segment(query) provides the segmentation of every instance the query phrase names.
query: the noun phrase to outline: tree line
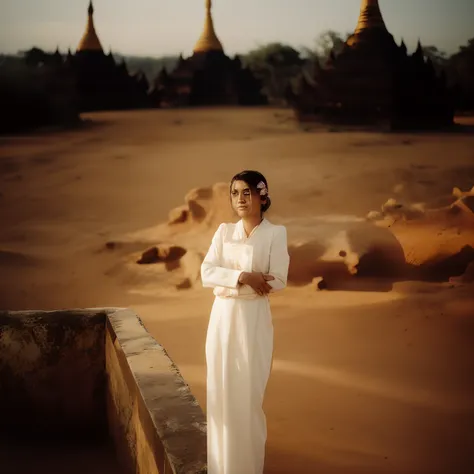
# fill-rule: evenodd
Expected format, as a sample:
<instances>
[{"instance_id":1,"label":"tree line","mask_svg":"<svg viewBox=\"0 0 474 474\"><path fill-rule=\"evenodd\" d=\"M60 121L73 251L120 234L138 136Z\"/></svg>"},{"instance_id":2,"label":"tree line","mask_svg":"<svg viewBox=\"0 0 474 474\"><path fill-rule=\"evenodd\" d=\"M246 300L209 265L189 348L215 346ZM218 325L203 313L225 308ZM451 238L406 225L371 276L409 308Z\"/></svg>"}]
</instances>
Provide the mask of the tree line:
<instances>
[{"instance_id":1,"label":"tree line","mask_svg":"<svg viewBox=\"0 0 474 474\"><path fill-rule=\"evenodd\" d=\"M26 119L19 116L29 114L32 123L47 116L47 123L74 122L78 114L68 106L68 87L55 72L47 68L29 67L29 58L46 53L36 47L16 55L0 55L0 103L10 104L10 108L3 106L0 112L0 133L8 127L12 128L17 118L20 125ZM304 71L311 73L317 61L322 65L333 52L337 54L341 49L349 35L329 30L319 36L312 47L298 49L283 43L273 43L262 45L240 56L244 66L250 68L262 82L263 90L272 105L286 105L285 98L288 87L296 86ZM424 56L430 59L437 70L446 74L448 84L456 88L457 108L458 113L474 113L474 37L450 56L433 45L423 46ZM180 57L168 56L159 58L130 56L118 54L112 54L117 62L125 61L128 71L132 74L143 73L151 86L163 67L171 73ZM38 104L37 115L33 115L33 104Z\"/></svg>"},{"instance_id":2,"label":"tree line","mask_svg":"<svg viewBox=\"0 0 474 474\"><path fill-rule=\"evenodd\" d=\"M341 34L332 30L327 30L317 37L312 47L306 47L298 49L283 43L271 43L260 46L242 55L241 58L244 66L249 67L262 82L265 93L273 105L285 105L286 88L296 85L302 75L302 71L306 70L311 73L317 60L322 65L328 60L331 52L338 53L351 33ZM425 57L431 60L437 72L445 71L449 86L457 88L458 103L456 104L458 112L474 112L474 37L465 44L459 47L458 51L450 55L433 45L422 46ZM151 84L163 67L169 72L173 69L179 58L171 56L159 58L126 56L116 55L116 59L124 59L131 73L143 72Z\"/></svg>"},{"instance_id":3,"label":"tree line","mask_svg":"<svg viewBox=\"0 0 474 474\"><path fill-rule=\"evenodd\" d=\"M285 103L285 91L299 80L305 68L311 75L316 63L324 64L332 53L339 53L350 34L342 35L329 29L318 37L313 48L306 48L299 50L282 43L273 43L261 46L247 53L243 58L245 64L252 69L257 76L262 79L266 93L272 103L281 104ZM467 112L474 113L474 37L464 45L460 46L458 51L450 55L433 45L422 46L423 52L426 59L430 59L435 69L439 73L444 70L448 85L454 89L456 94L456 108L458 113Z\"/></svg>"}]
</instances>

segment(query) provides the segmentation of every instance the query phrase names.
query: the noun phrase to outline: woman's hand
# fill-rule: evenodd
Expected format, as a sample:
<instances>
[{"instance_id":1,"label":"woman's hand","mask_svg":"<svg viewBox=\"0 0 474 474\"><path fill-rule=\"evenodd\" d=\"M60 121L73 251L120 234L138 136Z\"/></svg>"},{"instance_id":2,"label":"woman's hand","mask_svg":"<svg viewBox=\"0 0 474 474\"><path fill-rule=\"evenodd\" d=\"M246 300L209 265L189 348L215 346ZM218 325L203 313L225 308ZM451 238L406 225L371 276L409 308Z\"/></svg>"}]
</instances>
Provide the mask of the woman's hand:
<instances>
[{"instance_id":1,"label":"woman's hand","mask_svg":"<svg viewBox=\"0 0 474 474\"><path fill-rule=\"evenodd\" d=\"M264 274L260 272L242 272L239 278L239 282L244 285L248 285L253 288L256 293L261 296L269 293L272 288L267 282L275 279L272 275Z\"/></svg>"}]
</instances>

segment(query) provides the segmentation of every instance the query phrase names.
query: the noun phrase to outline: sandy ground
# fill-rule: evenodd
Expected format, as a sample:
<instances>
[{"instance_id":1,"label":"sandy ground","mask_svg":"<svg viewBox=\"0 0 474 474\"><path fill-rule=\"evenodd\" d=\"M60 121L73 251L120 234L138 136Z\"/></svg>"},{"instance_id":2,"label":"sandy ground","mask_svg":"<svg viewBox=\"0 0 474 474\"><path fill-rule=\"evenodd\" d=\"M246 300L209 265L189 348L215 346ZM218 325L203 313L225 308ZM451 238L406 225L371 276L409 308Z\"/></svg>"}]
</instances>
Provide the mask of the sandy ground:
<instances>
[{"instance_id":1,"label":"sandy ground","mask_svg":"<svg viewBox=\"0 0 474 474\"><path fill-rule=\"evenodd\" d=\"M0 139L0 309L47 309L128 305L138 312L149 330L175 360L201 405L205 408L205 334L213 295L196 283L187 289L176 288L196 272L196 260L207 248L213 231L227 214L226 201L207 188L248 167L265 173L273 203L268 219L287 226L292 252L290 288L272 298L275 333L274 365L265 403L269 434L265 474L303 473L308 474L466 474L474 472L474 347L474 284L449 281L449 277L462 274L470 260L474 237L473 221L434 213L432 218L370 224L364 218L370 210L378 210L391 197L405 203L425 203L432 209L451 204L453 186L467 192L474 184L474 134L395 134L298 130L286 111L249 109L188 111L150 111L88 115L94 124L77 131ZM173 244L187 251L184 261L138 265L136 261L149 246ZM366 278L341 278L345 264L338 254L342 248L350 257L365 254L381 242L381 252L365 260ZM185 203L185 197L192 188L205 188L187 197L204 215L181 224L167 226L169 211ZM331 285L329 291L318 291L311 279L324 273ZM414 272L391 275L397 266L407 263Z\"/></svg>"}]
</instances>

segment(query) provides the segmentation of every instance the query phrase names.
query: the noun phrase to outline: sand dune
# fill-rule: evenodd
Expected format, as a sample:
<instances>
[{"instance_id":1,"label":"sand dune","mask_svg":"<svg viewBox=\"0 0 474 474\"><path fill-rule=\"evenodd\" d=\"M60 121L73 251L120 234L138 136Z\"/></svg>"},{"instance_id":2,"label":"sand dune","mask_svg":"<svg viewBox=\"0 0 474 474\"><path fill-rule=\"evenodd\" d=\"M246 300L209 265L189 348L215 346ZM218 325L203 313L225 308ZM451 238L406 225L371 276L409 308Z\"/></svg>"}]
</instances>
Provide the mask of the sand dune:
<instances>
[{"instance_id":1,"label":"sand dune","mask_svg":"<svg viewBox=\"0 0 474 474\"><path fill-rule=\"evenodd\" d=\"M288 281L289 285L303 286L313 284L320 289L362 289L366 291L389 291L394 281L423 279L430 281L445 281L463 274L474 259L474 249L470 244L474 244L474 213L464 202L473 192L463 192L455 187L452 205L427 210L421 205L399 204L394 200L382 205L382 212L376 219L370 212L366 220L355 216L331 215L281 220L288 228L289 252L291 259ZM177 284L186 289L199 284L199 269L213 233L221 222L231 222L236 220L229 206L228 183L217 183L213 186L193 189L185 195L185 204L170 211L168 221L145 231L144 235L135 234L134 239L154 238L168 243L151 246L138 258L137 263L164 263L167 271L182 269L181 259L186 255L186 270L180 274L182 281ZM137 258L133 252L129 260Z\"/></svg>"},{"instance_id":2,"label":"sand dune","mask_svg":"<svg viewBox=\"0 0 474 474\"><path fill-rule=\"evenodd\" d=\"M51 309L73 307L133 306L151 332L172 356L205 409L204 339L213 295L199 284L199 266L219 223L235 219L228 207L228 179L244 168L259 169L266 175L273 204L267 218L287 226L292 263L287 291L271 296L275 330L275 365L265 401L269 433L266 474L288 473L323 474L469 474L474 472L473 438L474 410L474 352L473 231L469 192L474 183L474 135L394 134L332 131L322 127L311 133L297 126L287 111L267 109L208 109L89 114L84 117L93 121L79 131L0 139L0 309Z\"/></svg>"}]
</instances>

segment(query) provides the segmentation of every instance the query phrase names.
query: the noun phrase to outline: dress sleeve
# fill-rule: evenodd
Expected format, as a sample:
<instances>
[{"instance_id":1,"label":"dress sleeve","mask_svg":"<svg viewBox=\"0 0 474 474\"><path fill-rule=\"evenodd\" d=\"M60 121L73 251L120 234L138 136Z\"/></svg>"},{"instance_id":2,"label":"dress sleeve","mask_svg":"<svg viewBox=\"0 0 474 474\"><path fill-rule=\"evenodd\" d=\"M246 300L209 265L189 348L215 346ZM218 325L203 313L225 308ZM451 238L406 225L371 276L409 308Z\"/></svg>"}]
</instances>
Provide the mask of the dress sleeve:
<instances>
[{"instance_id":1,"label":"dress sleeve","mask_svg":"<svg viewBox=\"0 0 474 474\"><path fill-rule=\"evenodd\" d=\"M239 284L238 280L242 271L228 268L222 267L222 247L223 235L225 224L221 224L213 236L211 245L207 253L201 266L201 277L203 287L212 288L218 286L228 288L236 289Z\"/></svg>"},{"instance_id":2,"label":"dress sleeve","mask_svg":"<svg viewBox=\"0 0 474 474\"><path fill-rule=\"evenodd\" d=\"M290 260L287 243L287 232L285 226L278 226L275 230L272 240L270 250L270 257L269 274L273 276L275 279L267 282L273 288L272 292L284 289L287 285L288 272Z\"/></svg>"}]
</instances>

